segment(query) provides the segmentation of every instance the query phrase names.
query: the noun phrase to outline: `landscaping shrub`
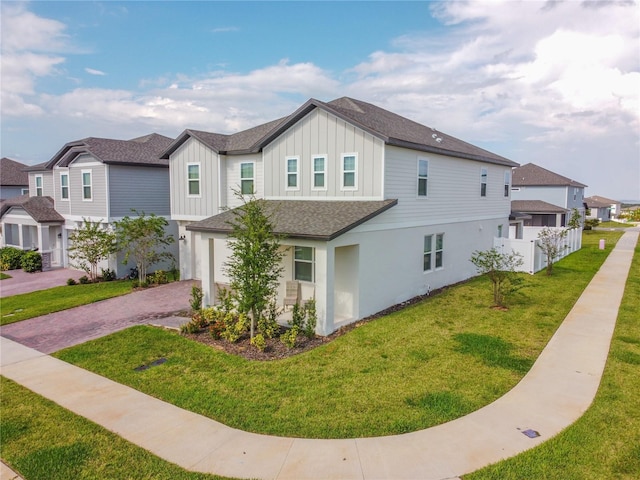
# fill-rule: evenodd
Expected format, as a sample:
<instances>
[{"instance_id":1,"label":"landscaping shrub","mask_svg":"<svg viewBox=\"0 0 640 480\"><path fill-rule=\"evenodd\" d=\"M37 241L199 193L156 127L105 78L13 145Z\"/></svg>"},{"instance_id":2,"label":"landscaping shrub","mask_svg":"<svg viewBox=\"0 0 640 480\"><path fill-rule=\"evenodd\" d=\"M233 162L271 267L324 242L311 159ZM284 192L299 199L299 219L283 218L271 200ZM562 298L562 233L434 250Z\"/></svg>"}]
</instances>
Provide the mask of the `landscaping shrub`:
<instances>
[{"instance_id":1,"label":"landscaping shrub","mask_svg":"<svg viewBox=\"0 0 640 480\"><path fill-rule=\"evenodd\" d=\"M230 313L225 320L226 329L220 334L223 338L231 343L237 342L244 333L246 333L249 327L249 320L246 314L242 313L237 316L237 318L234 322Z\"/></svg>"},{"instance_id":2,"label":"landscaping shrub","mask_svg":"<svg viewBox=\"0 0 640 480\"><path fill-rule=\"evenodd\" d=\"M68 278L66 284L69 286L77 285L77 281L72 278Z\"/></svg>"},{"instance_id":3,"label":"landscaping shrub","mask_svg":"<svg viewBox=\"0 0 640 480\"><path fill-rule=\"evenodd\" d=\"M250 341L250 343L254 346L260 351L264 351L266 347L266 343L264 338L262 334L259 333L253 337Z\"/></svg>"},{"instance_id":4,"label":"landscaping shrub","mask_svg":"<svg viewBox=\"0 0 640 480\"><path fill-rule=\"evenodd\" d=\"M28 273L32 273L42 270L42 257L38 252L34 251L28 251L24 253L21 261L21 265L23 270Z\"/></svg>"},{"instance_id":5,"label":"landscaping shrub","mask_svg":"<svg viewBox=\"0 0 640 480\"><path fill-rule=\"evenodd\" d=\"M13 247L4 247L0 249L0 270L6 271L7 270L13 270L22 268L22 259L25 253L23 250Z\"/></svg>"},{"instance_id":6,"label":"landscaping shrub","mask_svg":"<svg viewBox=\"0 0 640 480\"><path fill-rule=\"evenodd\" d=\"M90 282L89 278L86 276L81 276L79 279L79 283L84 285L85 284L89 284Z\"/></svg>"},{"instance_id":7,"label":"landscaping shrub","mask_svg":"<svg viewBox=\"0 0 640 480\"><path fill-rule=\"evenodd\" d=\"M305 312L306 320L304 326L302 330L304 335L309 339L315 338L315 331L317 323L317 315L315 298L306 302L305 307Z\"/></svg>"},{"instance_id":8,"label":"landscaping shrub","mask_svg":"<svg viewBox=\"0 0 640 480\"><path fill-rule=\"evenodd\" d=\"M193 312L199 311L202 307L203 293L201 288L196 286L192 286L191 295L190 306Z\"/></svg>"},{"instance_id":9,"label":"landscaping shrub","mask_svg":"<svg viewBox=\"0 0 640 480\"><path fill-rule=\"evenodd\" d=\"M291 349L295 347L297 336L299 331L298 327L294 325L288 330L281 334L280 339L282 343L286 346Z\"/></svg>"},{"instance_id":10,"label":"landscaping shrub","mask_svg":"<svg viewBox=\"0 0 640 480\"><path fill-rule=\"evenodd\" d=\"M114 270L110 269L103 269L102 267L101 272L101 276L103 281L108 282L112 281L116 279L116 274Z\"/></svg>"},{"instance_id":11,"label":"landscaping shrub","mask_svg":"<svg viewBox=\"0 0 640 480\"><path fill-rule=\"evenodd\" d=\"M584 230L591 230L599 225L600 221L596 218L590 218L585 220L584 226Z\"/></svg>"},{"instance_id":12,"label":"landscaping shrub","mask_svg":"<svg viewBox=\"0 0 640 480\"><path fill-rule=\"evenodd\" d=\"M152 274L150 276L150 282L157 285L164 284L168 283L168 278L167 273L163 270L157 270Z\"/></svg>"}]
</instances>

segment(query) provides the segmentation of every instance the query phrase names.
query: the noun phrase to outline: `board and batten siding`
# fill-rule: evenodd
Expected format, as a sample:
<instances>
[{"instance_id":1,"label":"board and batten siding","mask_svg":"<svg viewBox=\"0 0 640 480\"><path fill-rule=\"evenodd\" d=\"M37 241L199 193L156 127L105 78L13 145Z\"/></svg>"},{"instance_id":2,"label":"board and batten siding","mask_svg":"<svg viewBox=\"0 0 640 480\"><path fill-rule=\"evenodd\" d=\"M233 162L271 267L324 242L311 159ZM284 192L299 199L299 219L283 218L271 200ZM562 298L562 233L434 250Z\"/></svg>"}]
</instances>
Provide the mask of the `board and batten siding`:
<instances>
[{"instance_id":1,"label":"board and batten siding","mask_svg":"<svg viewBox=\"0 0 640 480\"><path fill-rule=\"evenodd\" d=\"M132 209L148 214L152 213L161 216L168 216L170 212L169 169L157 167L144 167L117 165L108 165L109 185L110 218L117 218L133 215Z\"/></svg>"},{"instance_id":2,"label":"board and batten siding","mask_svg":"<svg viewBox=\"0 0 640 480\"><path fill-rule=\"evenodd\" d=\"M265 180L265 198L315 199L363 197L369 199L383 199L382 182L384 151L384 141L349 123L321 109L316 108L263 149ZM355 154L357 158L357 189L341 190L341 163L343 154ZM313 157L317 155L326 156L325 180L326 190L313 190ZM286 157L298 156L298 190L286 190Z\"/></svg>"},{"instance_id":3,"label":"board and batten siding","mask_svg":"<svg viewBox=\"0 0 640 480\"><path fill-rule=\"evenodd\" d=\"M170 156L170 190L171 194L170 201L172 218L180 220L194 220L203 219L220 213L219 208L219 165L220 159L218 153L214 151L195 138L191 137ZM193 163L200 164L200 195L191 197L188 193L187 165Z\"/></svg>"},{"instance_id":4,"label":"board and batten siding","mask_svg":"<svg viewBox=\"0 0 640 480\"><path fill-rule=\"evenodd\" d=\"M108 201L107 184L107 166L103 164L90 155L81 155L74 160L69 167L70 214L76 217L83 217L106 220L109 215L107 201ZM92 200L83 200L82 171L90 171L92 183Z\"/></svg>"},{"instance_id":5,"label":"board and batten siding","mask_svg":"<svg viewBox=\"0 0 640 480\"><path fill-rule=\"evenodd\" d=\"M254 192L256 197L262 198L264 195L264 173L263 162L261 154L257 154L237 155L231 155L225 156L222 162L224 181L221 186L222 192L222 207L233 208L240 206L243 202L236 196L235 192L240 190L241 184L241 163L254 163Z\"/></svg>"},{"instance_id":6,"label":"board and batten siding","mask_svg":"<svg viewBox=\"0 0 640 480\"><path fill-rule=\"evenodd\" d=\"M370 220L367 225L381 225L388 222L390 227L397 224L412 225L425 225L478 220L492 218L502 218L507 219L510 213L510 198L504 196L504 171L510 171L509 167L462 159L397 147L387 146L385 157L385 198L398 199L398 204L383 215ZM419 158L428 160L427 197L418 196L417 186ZM487 168L487 193L485 197L481 196L481 168Z\"/></svg>"}]
</instances>

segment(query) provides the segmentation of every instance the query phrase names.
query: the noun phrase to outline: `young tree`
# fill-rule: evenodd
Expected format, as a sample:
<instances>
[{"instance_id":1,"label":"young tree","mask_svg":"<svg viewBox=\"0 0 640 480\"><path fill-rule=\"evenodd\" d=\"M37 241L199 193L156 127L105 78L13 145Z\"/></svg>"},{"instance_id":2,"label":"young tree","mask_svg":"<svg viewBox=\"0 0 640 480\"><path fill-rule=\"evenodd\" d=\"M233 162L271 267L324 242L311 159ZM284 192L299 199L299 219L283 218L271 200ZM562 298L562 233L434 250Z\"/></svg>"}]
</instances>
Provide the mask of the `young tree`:
<instances>
[{"instance_id":1,"label":"young tree","mask_svg":"<svg viewBox=\"0 0 640 480\"><path fill-rule=\"evenodd\" d=\"M515 269L523 264L522 255L512 250L511 254L501 253L495 248L484 251L474 251L470 260L476 267L477 271L481 274L485 274L492 281L494 306L505 307L506 297L517 289L521 280Z\"/></svg>"},{"instance_id":2,"label":"young tree","mask_svg":"<svg viewBox=\"0 0 640 480\"><path fill-rule=\"evenodd\" d=\"M228 245L231 251L229 259L224 265L225 272L230 279L230 285L237 298L239 312L251 313L250 335L253 340L256 323L267 307L270 299L276 296L279 280L283 270L282 261L284 254L280 247L279 239L273 232L273 225L264 200L253 197L248 201L243 200L243 205L233 211L234 219L228 223L232 228Z\"/></svg>"},{"instance_id":3,"label":"young tree","mask_svg":"<svg viewBox=\"0 0 640 480\"><path fill-rule=\"evenodd\" d=\"M134 217L125 216L121 221L116 222L116 230L118 250L124 253L124 265L132 257L138 270L138 278L140 283L146 282L147 268L163 260L172 260L174 255L164 250L175 241L172 235L166 235L165 228L168 224L167 220L154 214L147 215L143 212L132 211L138 216Z\"/></svg>"},{"instance_id":4,"label":"young tree","mask_svg":"<svg viewBox=\"0 0 640 480\"><path fill-rule=\"evenodd\" d=\"M582 226L582 217L579 211L575 208L572 209L571 217L567 225L570 229L574 229L579 228Z\"/></svg>"},{"instance_id":5,"label":"young tree","mask_svg":"<svg viewBox=\"0 0 640 480\"><path fill-rule=\"evenodd\" d=\"M567 235L567 230L563 229L553 229L549 227L545 227L539 232L538 237L539 241L538 246L546 256L547 261L546 270L547 275L551 275L554 262L566 247L568 246L563 243Z\"/></svg>"},{"instance_id":6,"label":"young tree","mask_svg":"<svg viewBox=\"0 0 640 480\"><path fill-rule=\"evenodd\" d=\"M84 271L88 274L91 281L95 281L97 277L98 264L115 252L115 245L116 237L115 233L102 227L100 222L93 222L85 218L81 227L73 231L69 236L70 245L68 249L71 265Z\"/></svg>"}]
</instances>

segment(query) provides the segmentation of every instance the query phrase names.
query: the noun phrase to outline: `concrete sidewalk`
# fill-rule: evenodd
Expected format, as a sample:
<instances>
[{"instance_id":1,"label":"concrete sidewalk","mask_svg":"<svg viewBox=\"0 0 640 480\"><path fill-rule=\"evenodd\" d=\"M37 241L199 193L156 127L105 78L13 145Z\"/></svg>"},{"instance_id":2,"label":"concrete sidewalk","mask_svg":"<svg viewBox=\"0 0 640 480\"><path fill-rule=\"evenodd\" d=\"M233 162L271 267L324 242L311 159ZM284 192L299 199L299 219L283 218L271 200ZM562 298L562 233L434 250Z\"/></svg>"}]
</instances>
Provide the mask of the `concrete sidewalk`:
<instances>
[{"instance_id":1,"label":"concrete sidewalk","mask_svg":"<svg viewBox=\"0 0 640 480\"><path fill-rule=\"evenodd\" d=\"M634 250L638 236L637 230L625 233L541 354L531 370L514 389L493 403L460 419L428 429L404 435L341 440L322 440L274 437L243 432L171 405L134 390L58 360L5 338L1 338L1 374L112 431L159 456L186 469L240 478L291 479L451 479L529 449L551 438L579 418L590 405L599 386ZM532 439L524 433L530 429L540 435Z\"/></svg>"}]
</instances>

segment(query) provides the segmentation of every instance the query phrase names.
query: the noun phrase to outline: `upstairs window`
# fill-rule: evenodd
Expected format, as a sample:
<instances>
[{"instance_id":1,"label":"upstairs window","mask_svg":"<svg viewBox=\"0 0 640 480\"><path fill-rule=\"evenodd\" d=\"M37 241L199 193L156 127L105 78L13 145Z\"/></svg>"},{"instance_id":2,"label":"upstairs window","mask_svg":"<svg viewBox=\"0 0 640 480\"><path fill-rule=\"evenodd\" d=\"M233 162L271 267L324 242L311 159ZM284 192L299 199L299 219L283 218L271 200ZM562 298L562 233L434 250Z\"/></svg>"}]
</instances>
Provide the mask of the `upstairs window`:
<instances>
[{"instance_id":1,"label":"upstairs window","mask_svg":"<svg viewBox=\"0 0 640 480\"><path fill-rule=\"evenodd\" d=\"M358 181L357 177L358 159L354 153L342 155L342 184L341 186L342 190L356 190L357 188Z\"/></svg>"},{"instance_id":2,"label":"upstairs window","mask_svg":"<svg viewBox=\"0 0 640 480\"><path fill-rule=\"evenodd\" d=\"M43 196L43 176L41 175L36 175L35 178L35 192L36 196Z\"/></svg>"},{"instance_id":3,"label":"upstairs window","mask_svg":"<svg viewBox=\"0 0 640 480\"><path fill-rule=\"evenodd\" d=\"M200 163L195 163L193 164L187 164L187 172L188 192L188 196L200 196Z\"/></svg>"},{"instance_id":4,"label":"upstairs window","mask_svg":"<svg viewBox=\"0 0 640 480\"><path fill-rule=\"evenodd\" d=\"M509 197L510 189L511 172L508 170L504 172L504 197Z\"/></svg>"},{"instance_id":5,"label":"upstairs window","mask_svg":"<svg viewBox=\"0 0 640 480\"><path fill-rule=\"evenodd\" d=\"M298 157L286 157L286 190L298 190L298 173L299 161Z\"/></svg>"},{"instance_id":6,"label":"upstairs window","mask_svg":"<svg viewBox=\"0 0 640 480\"><path fill-rule=\"evenodd\" d=\"M322 190L326 189L325 179L326 167L326 156L314 156L312 162L313 160L313 188L316 189Z\"/></svg>"},{"instance_id":7,"label":"upstairs window","mask_svg":"<svg viewBox=\"0 0 640 480\"><path fill-rule=\"evenodd\" d=\"M69 176L67 173L64 173L60 174L60 195L62 200L68 200L69 198Z\"/></svg>"},{"instance_id":8,"label":"upstairs window","mask_svg":"<svg viewBox=\"0 0 640 480\"><path fill-rule=\"evenodd\" d=\"M82 183L83 200L92 200L92 172L83 170L81 173Z\"/></svg>"},{"instance_id":9,"label":"upstairs window","mask_svg":"<svg viewBox=\"0 0 640 480\"><path fill-rule=\"evenodd\" d=\"M418 159L418 170L417 189L419 197L427 197L428 191L428 160L424 159Z\"/></svg>"},{"instance_id":10,"label":"upstairs window","mask_svg":"<svg viewBox=\"0 0 640 480\"><path fill-rule=\"evenodd\" d=\"M240 167L241 175L241 194L245 195L246 194L250 195L254 193L254 163L241 163Z\"/></svg>"},{"instance_id":11,"label":"upstairs window","mask_svg":"<svg viewBox=\"0 0 640 480\"><path fill-rule=\"evenodd\" d=\"M299 281L314 282L314 249L311 247L306 247L294 246L294 279Z\"/></svg>"},{"instance_id":12,"label":"upstairs window","mask_svg":"<svg viewBox=\"0 0 640 480\"><path fill-rule=\"evenodd\" d=\"M487 195L487 182L488 172L486 168L481 168L481 174L480 191L481 197L486 197Z\"/></svg>"}]
</instances>

